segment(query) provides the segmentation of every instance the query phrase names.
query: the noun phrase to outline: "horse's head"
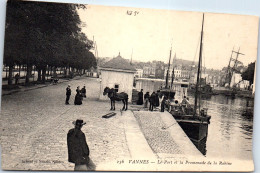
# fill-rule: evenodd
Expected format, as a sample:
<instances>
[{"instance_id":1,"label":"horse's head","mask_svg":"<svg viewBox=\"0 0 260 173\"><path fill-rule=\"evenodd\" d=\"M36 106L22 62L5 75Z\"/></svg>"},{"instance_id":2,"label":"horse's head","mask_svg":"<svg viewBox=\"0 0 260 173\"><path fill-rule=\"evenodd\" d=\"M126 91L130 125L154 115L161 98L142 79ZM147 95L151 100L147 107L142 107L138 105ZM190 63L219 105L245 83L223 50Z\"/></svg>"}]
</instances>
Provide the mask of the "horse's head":
<instances>
[{"instance_id":1,"label":"horse's head","mask_svg":"<svg viewBox=\"0 0 260 173\"><path fill-rule=\"evenodd\" d=\"M106 95L109 91L110 90L109 87L105 87L103 94L104 95Z\"/></svg>"}]
</instances>

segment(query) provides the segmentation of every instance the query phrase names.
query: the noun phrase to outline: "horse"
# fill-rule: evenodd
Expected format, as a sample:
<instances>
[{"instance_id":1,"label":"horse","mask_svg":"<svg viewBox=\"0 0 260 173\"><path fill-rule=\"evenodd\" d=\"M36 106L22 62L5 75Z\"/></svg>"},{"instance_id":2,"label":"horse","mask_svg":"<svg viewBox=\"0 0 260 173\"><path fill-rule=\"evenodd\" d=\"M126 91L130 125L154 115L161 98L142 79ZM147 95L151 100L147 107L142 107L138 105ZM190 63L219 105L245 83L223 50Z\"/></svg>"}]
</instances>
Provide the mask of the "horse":
<instances>
[{"instance_id":1,"label":"horse","mask_svg":"<svg viewBox=\"0 0 260 173\"><path fill-rule=\"evenodd\" d=\"M109 99L110 97L111 105L111 109L109 110L115 110L115 101L119 101L123 100L122 101L124 105L122 109L123 110L125 110L125 112L128 108L128 94L124 92L116 93L115 89L113 88L110 89L109 87L105 87L103 94L104 95L108 94Z\"/></svg>"}]
</instances>

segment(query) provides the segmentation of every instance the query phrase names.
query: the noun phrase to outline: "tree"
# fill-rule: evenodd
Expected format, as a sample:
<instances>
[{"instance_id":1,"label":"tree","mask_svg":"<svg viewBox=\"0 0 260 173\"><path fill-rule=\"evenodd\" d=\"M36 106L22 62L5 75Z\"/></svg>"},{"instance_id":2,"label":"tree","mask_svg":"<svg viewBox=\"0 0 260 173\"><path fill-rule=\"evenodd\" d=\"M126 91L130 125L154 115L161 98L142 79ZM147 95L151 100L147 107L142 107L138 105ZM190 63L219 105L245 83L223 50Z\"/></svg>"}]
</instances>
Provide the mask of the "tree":
<instances>
[{"instance_id":1,"label":"tree","mask_svg":"<svg viewBox=\"0 0 260 173\"><path fill-rule=\"evenodd\" d=\"M255 62L249 64L247 69L242 73L242 79L244 80L248 80L250 82L250 86L254 81L254 76L255 66Z\"/></svg>"},{"instance_id":2,"label":"tree","mask_svg":"<svg viewBox=\"0 0 260 173\"><path fill-rule=\"evenodd\" d=\"M85 5L42 2L23 1L13 0L9 0L7 4L6 31L5 42L4 61L5 65L9 66L9 85L12 81L12 70L15 65L25 64L27 68L26 82L29 82L33 64L37 67L38 73L38 80L45 83L46 67L53 67L55 73L57 67L69 67L81 69L88 67L85 63L89 63L92 64L93 56L88 52L93 46L93 42L87 38L85 34L81 32L81 27L80 29L81 22L77 12L77 9L81 8L86 9Z\"/></svg>"}]
</instances>

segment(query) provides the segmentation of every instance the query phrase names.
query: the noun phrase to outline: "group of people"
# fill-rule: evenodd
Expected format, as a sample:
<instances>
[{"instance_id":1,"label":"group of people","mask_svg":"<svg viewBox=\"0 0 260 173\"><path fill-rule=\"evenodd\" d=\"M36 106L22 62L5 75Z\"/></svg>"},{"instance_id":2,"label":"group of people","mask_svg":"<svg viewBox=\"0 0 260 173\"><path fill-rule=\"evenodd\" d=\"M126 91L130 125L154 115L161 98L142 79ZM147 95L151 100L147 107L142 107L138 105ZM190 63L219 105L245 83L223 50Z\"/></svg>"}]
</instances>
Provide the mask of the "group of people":
<instances>
[{"instance_id":1,"label":"group of people","mask_svg":"<svg viewBox=\"0 0 260 173\"><path fill-rule=\"evenodd\" d=\"M76 93L74 103L76 105L81 105L82 103L83 98L86 98L86 89L85 84L81 90L79 85L78 88L77 86ZM67 104L68 106L70 98L71 94L71 89L69 84L66 89L66 99L65 104Z\"/></svg>"},{"instance_id":2,"label":"group of people","mask_svg":"<svg viewBox=\"0 0 260 173\"><path fill-rule=\"evenodd\" d=\"M179 104L178 100L176 100L171 104L170 104L171 106L169 108L169 112L173 111L179 114L191 114L192 110L191 103L190 105L189 98L185 96L184 96L181 102Z\"/></svg>"},{"instance_id":3,"label":"group of people","mask_svg":"<svg viewBox=\"0 0 260 173\"><path fill-rule=\"evenodd\" d=\"M160 106L160 101L159 92L161 91L154 92L150 95L149 91L148 93L147 91L145 95L143 95L143 89L141 89L141 90L138 94L137 106L138 105L143 105L144 103L144 108L147 108L148 107L148 103L150 103L149 106L149 110L151 111L155 110L153 109Z\"/></svg>"},{"instance_id":4,"label":"group of people","mask_svg":"<svg viewBox=\"0 0 260 173\"><path fill-rule=\"evenodd\" d=\"M144 103L144 108L148 108L148 102L149 104L149 110L152 111L157 108L160 107L160 111L163 112L164 112L166 105L168 105L168 109L169 113L171 110L171 106L176 109L181 108L184 113L188 111L185 111L191 106L189 102L189 100L185 95L183 99L180 104L178 101L179 100L172 100L166 96L161 94L159 89L157 92L152 92L151 96L149 92L146 92L145 96L144 94L143 96L143 89L141 89L141 90L138 94L137 106L138 105L143 105Z\"/></svg>"}]
</instances>

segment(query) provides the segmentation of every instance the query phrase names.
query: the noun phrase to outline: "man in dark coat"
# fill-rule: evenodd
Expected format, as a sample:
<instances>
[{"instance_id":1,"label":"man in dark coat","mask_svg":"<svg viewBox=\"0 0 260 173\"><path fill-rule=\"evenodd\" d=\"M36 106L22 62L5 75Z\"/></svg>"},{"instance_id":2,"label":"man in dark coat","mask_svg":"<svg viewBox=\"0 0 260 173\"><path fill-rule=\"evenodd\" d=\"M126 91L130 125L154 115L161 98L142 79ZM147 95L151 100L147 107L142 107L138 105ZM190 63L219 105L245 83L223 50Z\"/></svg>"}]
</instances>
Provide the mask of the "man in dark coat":
<instances>
[{"instance_id":1,"label":"man in dark coat","mask_svg":"<svg viewBox=\"0 0 260 173\"><path fill-rule=\"evenodd\" d=\"M68 156L68 161L72 163L75 163L75 167L74 170L95 170L95 166L92 161L89 157L89 152L90 154L89 148L86 141L85 135L81 130L82 126L86 124L83 120L79 120L79 119L72 123L75 125L75 128L69 130L68 134L67 135Z\"/></svg>"},{"instance_id":2,"label":"man in dark coat","mask_svg":"<svg viewBox=\"0 0 260 173\"><path fill-rule=\"evenodd\" d=\"M68 85L68 87L66 89L66 99L65 104L69 104L69 101L71 93L70 85Z\"/></svg>"},{"instance_id":3,"label":"man in dark coat","mask_svg":"<svg viewBox=\"0 0 260 173\"><path fill-rule=\"evenodd\" d=\"M137 105L143 105L143 89L141 89L141 90L138 94L138 98Z\"/></svg>"},{"instance_id":4,"label":"man in dark coat","mask_svg":"<svg viewBox=\"0 0 260 173\"><path fill-rule=\"evenodd\" d=\"M153 92L150 97L149 99L150 105L149 110L152 111L153 111L153 109L155 105L155 99L156 95L155 92Z\"/></svg>"},{"instance_id":5,"label":"man in dark coat","mask_svg":"<svg viewBox=\"0 0 260 173\"><path fill-rule=\"evenodd\" d=\"M18 72L15 76L15 84L17 85L20 78L20 74L19 76Z\"/></svg>"},{"instance_id":6,"label":"man in dark coat","mask_svg":"<svg viewBox=\"0 0 260 173\"><path fill-rule=\"evenodd\" d=\"M158 107L160 105L159 96L160 91L158 90L156 94L155 92L155 107Z\"/></svg>"},{"instance_id":7,"label":"man in dark coat","mask_svg":"<svg viewBox=\"0 0 260 173\"><path fill-rule=\"evenodd\" d=\"M85 84L81 90L82 97L86 98L86 91Z\"/></svg>"}]
</instances>

